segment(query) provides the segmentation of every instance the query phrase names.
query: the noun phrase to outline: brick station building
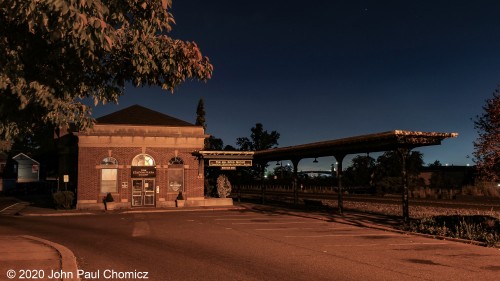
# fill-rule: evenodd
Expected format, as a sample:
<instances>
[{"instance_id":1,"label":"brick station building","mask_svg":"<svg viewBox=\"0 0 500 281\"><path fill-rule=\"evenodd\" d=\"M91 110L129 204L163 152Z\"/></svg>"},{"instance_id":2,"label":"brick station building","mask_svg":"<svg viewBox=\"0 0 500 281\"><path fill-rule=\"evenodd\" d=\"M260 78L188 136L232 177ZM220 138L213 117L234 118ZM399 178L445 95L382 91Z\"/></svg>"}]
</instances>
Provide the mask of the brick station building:
<instances>
[{"instance_id":1,"label":"brick station building","mask_svg":"<svg viewBox=\"0 0 500 281\"><path fill-rule=\"evenodd\" d=\"M104 209L103 199L107 193L111 193L118 208L146 207L173 207L180 191L184 194L186 206L198 206L207 205L204 195L203 161L192 155L194 151L202 150L204 146L205 133L203 127L195 125L149 109L135 105L96 119L96 124L90 129L75 134L78 138L77 209Z\"/></svg>"}]
</instances>

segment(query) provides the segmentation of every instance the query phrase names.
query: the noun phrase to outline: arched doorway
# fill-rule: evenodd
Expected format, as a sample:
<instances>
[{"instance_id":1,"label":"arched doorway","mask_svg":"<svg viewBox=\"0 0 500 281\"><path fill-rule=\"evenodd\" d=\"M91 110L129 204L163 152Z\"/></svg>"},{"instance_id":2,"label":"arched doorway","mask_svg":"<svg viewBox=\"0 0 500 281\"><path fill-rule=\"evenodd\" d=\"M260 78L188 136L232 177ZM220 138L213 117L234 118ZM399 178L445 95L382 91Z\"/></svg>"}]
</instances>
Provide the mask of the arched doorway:
<instances>
[{"instance_id":1,"label":"arched doorway","mask_svg":"<svg viewBox=\"0 0 500 281\"><path fill-rule=\"evenodd\" d=\"M155 206L155 190L156 168L154 159L150 155L146 154L139 154L133 158L132 163L131 169L132 173L131 177L132 179L132 207L151 206Z\"/></svg>"}]
</instances>

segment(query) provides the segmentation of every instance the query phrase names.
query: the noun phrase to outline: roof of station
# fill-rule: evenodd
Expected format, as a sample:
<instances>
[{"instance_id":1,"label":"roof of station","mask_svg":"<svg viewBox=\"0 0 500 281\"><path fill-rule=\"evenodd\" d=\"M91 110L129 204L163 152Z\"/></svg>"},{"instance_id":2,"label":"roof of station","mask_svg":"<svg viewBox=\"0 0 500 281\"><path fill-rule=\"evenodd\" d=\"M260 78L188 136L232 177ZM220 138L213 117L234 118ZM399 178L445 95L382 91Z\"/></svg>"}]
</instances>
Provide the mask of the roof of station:
<instances>
[{"instance_id":1,"label":"roof of station","mask_svg":"<svg viewBox=\"0 0 500 281\"><path fill-rule=\"evenodd\" d=\"M162 126L177 127L196 126L190 123L165 114L149 109L139 105L133 105L126 108L101 117L96 119L98 125L102 124L107 125L111 124L114 125L128 125L151 126Z\"/></svg>"},{"instance_id":2,"label":"roof of station","mask_svg":"<svg viewBox=\"0 0 500 281\"><path fill-rule=\"evenodd\" d=\"M411 149L424 146L440 145L443 139L457 137L458 133L421 132L415 131L393 130L393 131L371 134L313 143L258 151L255 152L254 157L255 161L274 161L322 157L327 156L344 157L345 155L352 154L376 152L388 151L403 148Z\"/></svg>"}]
</instances>

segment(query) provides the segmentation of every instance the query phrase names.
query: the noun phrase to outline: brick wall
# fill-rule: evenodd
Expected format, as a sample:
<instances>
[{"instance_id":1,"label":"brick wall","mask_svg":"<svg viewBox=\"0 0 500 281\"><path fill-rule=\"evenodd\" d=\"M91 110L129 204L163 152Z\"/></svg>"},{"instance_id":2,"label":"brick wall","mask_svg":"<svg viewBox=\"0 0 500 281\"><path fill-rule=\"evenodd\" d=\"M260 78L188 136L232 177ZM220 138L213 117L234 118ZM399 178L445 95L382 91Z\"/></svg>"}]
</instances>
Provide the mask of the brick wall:
<instances>
[{"instance_id":1,"label":"brick wall","mask_svg":"<svg viewBox=\"0 0 500 281\"><path fill-rule=\"evenodd\" d=\"M167 201L171 201L175 200L178 193L167 193L169 161L176 156L182 159L184 163L184 179L185 193L186 197L204 197L204 188L203 171L198 168L199 162L192 154L194 148L170 147L79 147L78 186L77 200L96 200L99 204L105 195L100 188L101 168L100 164L102 160L107 157L113 157L118 161L117 188L117 192L112 195L116 202L122 202L126 200L131 204L132 183L131 172L131 166L133 158L138 155L144 153L149 155L154 159L157 168L156 171L155 185L159 187L160 193L155 195L157 203L162 197ZM122 182L127 183L127 187L122 189Z\"/></svg>"}]
</instances>

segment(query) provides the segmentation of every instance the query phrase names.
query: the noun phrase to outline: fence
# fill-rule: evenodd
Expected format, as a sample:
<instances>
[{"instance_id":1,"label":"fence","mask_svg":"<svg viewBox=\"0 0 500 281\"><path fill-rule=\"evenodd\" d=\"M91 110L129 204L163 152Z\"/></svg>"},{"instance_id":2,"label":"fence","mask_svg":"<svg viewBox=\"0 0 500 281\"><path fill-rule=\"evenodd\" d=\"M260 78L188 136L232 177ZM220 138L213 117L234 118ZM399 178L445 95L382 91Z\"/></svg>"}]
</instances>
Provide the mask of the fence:
<instances>
[{"instance_id":1,"label":"fence","mask_svg":"<svg viewBox=\"0 0 500 281\"><path fill-rule=\"evenodd\" d=\"M337 199L338 195L336 187L326 186L309 186L299 185L295 190L293 184L288 185L237 185L233 186L232 197L241 200L241 198L252 199L259 199L263 202L270 200L297 204L301 202L309 202L306 200L315 199Z\"/></svg>"},{"instance_id":2,"label":"fence","mask_svg":"<svg viewBox=\"0 0 500 281\"><path fill-rule=\"evenodd\" d=\"M305 185L299 184L295 191L293 184L280 184L276 185L256 184L252 185L237 185L233 186L232 197L239 200L243 198L260 200L263 202L271 200L297 204L311 199L320 200L338 200L338 187L314 185ZM432 189L428 187L416 187L409 190L409 197L416 199L455 199L456 195L462 194L462 189ZM362 193L368 189L365 187L352 188L352 187L343 188L343 194Z\"/></svg>"}]
</instances>

